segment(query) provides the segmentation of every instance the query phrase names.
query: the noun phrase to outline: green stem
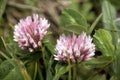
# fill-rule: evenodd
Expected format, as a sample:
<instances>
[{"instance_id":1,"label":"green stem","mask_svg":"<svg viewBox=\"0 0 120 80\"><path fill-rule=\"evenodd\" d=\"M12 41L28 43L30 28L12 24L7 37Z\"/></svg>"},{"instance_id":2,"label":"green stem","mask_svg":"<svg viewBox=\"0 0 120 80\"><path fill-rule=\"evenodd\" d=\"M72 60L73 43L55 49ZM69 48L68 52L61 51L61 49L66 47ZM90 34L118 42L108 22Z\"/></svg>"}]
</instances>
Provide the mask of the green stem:
<instances>
[{"instance_id":1,"label":"green stem","mask_svg":"<svg viewBox=\"0 0 120 80\"><path fill-rule=\"evenodd\" d=\"M6 50L12 58L17 58L15 57L17 56L12 53L11 52L7 47L7 46L3 38L4 37L0 37Z\"/></svg>"},{"instance_id":2,"label":"green stem","mask_svg":"<svg viewBox=\"0 0 120 80\"><path fill-rule=\"evenodd\" d=\"M45 67L46 70L46 64L45 53L45 49L42 45L41 47L42 55L43 62L43 66ZM40 80L44 80L41 70L40 68L39 71Z\"/></svg>"},{"instance_id":3,"label":"green stem","mask_svg":"<svg viewBox=\"0 0 120 80\"><path fill-rule=\"evenodd\" d=\"M76 70L77 67L75 63L75 66L73 68L73 80L76 80L77 71Z\"/></svg>"},{"instance_id":4,"label":"green stem","mask_svg":"<svg viewBox=\"0 0 120 80\"><path fill-rule=\"evenodd\" d=\"M69 68L69 73L68 80L71 80L71 68ZM70 65L69 64L69 66L70 66Z\"/></svg>"},{"instance_id":5,"label":"green stem","mask_svg":"<svg viewBox=\"0 0 120 80\"><path fill-rule=\"evenodd\" d=\"M33 80L37 79L36 78L38 65L37 66L37 61L35 64L35 69L34 76Z\"/></svg>"},{"instance_id":6,"label":"green stem","mask_svg":"<svg viewBox=\"0 0 120 80\"><path fill-rule=\"evenodd\" d=\"M43 77L42 72L40 68L40 65L38 63L38 74L39 80L44 80Z\"/></svg>"},{"instance_id":7,"label":"green stem","mask_svg":"<svg viewBox=\"0 0 120 80\"><path fill-rule=\"evenodd\" d=\"M10 58L4 53L0 51L0 54L5 58L8 60L10 60Z\"/></svg>"},{"instance_id":8,"label":"green stem","mask_svg":"<svg viewBox=\"0 0 120 80\"><path fill-rule=\"evenodd\" d=\"M69 69L68 76L68 80L71 80L71 67L70 56L68 54L68 63Z\"/></svg>"},{"instance_id":9,"label":"green stem","mask_svg":"<svg viewBox=\"0 0 120 80\"><path fill-rule=\"evenodd\" d=\"M93 23L87 33L90 35L95 27L102 17L103 14L101 13Z\"/></svg>"},{"instance_id":10,"label":"green stem","mask_svg":"<svg viewBox=\"0 0 120 80\"><path fill-rule=\"evenodd\" d=\"M45 58L44 47L41 47L42 51L42 58L43 60L45 68L46 66L46 62Z\"/></svg>"}]
</instances>

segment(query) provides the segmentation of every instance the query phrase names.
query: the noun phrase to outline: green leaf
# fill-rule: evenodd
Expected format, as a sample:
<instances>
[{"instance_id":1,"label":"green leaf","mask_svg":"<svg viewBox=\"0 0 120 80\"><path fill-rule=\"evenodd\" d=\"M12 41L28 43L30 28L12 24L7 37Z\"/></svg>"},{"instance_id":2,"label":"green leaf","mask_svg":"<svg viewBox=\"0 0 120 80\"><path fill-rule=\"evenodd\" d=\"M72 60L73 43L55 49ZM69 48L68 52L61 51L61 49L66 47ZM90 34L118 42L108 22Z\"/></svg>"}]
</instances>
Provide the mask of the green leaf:
<instances>
[{"instance_id":1,"label":"green leaf","mask_svg":"<svg viewBox=\"0 0 120 80\"><path fill-rule=\"evenodd\" d=\"M64 66L59 64L57 64L55 68L56 72L57 75L61 75L65 73L69 70L68 66Z\"/></svg>"},{"instance_id":2,"label":"green leaf","mask_svg":"<svg viewBox=\"0 0 120 80\"><path fill-rule=\"evenodd\" d=\"M19 72L17 65L16 67L13 65L14 63L14 61L12 60L7 60L3 62L0 64L0 80L24 80L24 79L21 74L20 71ZM12 65L11 63L12 63L13 63Z\"/></svg>"},{"instance_id":3,"label":"green leaf","mask_svg":"<svg viewBox=\"0 0 120 80\"><path fill-rule=\"evenodd\" d=\"M54 79L52 80L58 80L60 76L66 73L67 71L68 73L68 71L70 67L71 66L59 65L61 64L56 64L55 69L56 73Z\"/></svg>"},{"instance_id":4,"label":"green leaf","mask_svg":"<svg viewBox=\"0 0 120 80\"><path fill-rule=\"evenodd\" d=\"M54 54L55 53L54 49L55 47L50 41L48 38L44 38L43 43L46 48L50 51L50 53Z\"/></svg>"},{"instance_id":5,"label":"green leaf","mask_svg":"<svg viewBox=\"0 0 120 80\"><path fill-rule=\"evenodd\" d=\"M103 17L103 21L105 29L113 29L113 25L110 25L113 24L113 21L116 17L116 11L114 7L106 0L103 0L102 7ZM112 22L112 23L111 23L111 22Z\"/></svg>"},{"instance_id":6,"label":"green leaf","mask_svg":"<svg viewBox=\"0 0 120 80\"><path fill-rule=\"evenodd\" d=\"M69 29L70 30L71 29L71 30L74 29L74 32L76 31L76 32L78 32L78 30L82 29L82 28L84 28L84 30L87 30L87 22L84 17L78 12L74 10L71 9L66 9L62 12L62 16L61 15L60 22L63 28ZM77 25L77 27L72 25ZM75 28L78 28L75 30ZM81 28L81 27L83 27ZM79 28L80 27L80 28ZM71 28L72 28L72 29ZM78 30L77 30L78 29ZM77 30L77 31L76 30Z\"/></svg>"},{"instance_id":7,"label":"green leaf","mask_svg":"<svg viewBox=\"0 0 120 80\"><path fill-rule=\"evenodd\" d=\"M21 67L21 62L18 66L18 61L11 60L7 60L3 62L0 64L0 80L31 80L28 76L28 75L25 69L23 68L25 67Z\"/></svg>"},{"instance_id":8,"label":"green leaf","mask_svg":"<svg viewBox=\"0 0 120 80\"><path fill-rule=\"evenodd\" d=\"M26 65L27 71L28 72L32 79L33 80L35 71L35 62L31 62Z\"/></svg>"},{"instance_id":9,"label":"green leaf","mask_svg":"<svg viewBox=\"0 0 120 80\"><path fill-rule=\"evenodd\" d=\"M79 11L79 3L75 0L71 0L71 3L69 7L71 9L75 9L73 10Z\"/></svg>"},{"instance_id":10,"label":"green leaf","mask_svg":"<svg viewBox=\"0 0 120 80\"><path fill-rule=\"evenodd\" d=\"M20 73L19 68L17 67L13 69L12 68L11 73L10 71L8 75L6 75L6 77L2 80L24 80L24 79Z\"/></svg>"},{"instance_id":11,"label":"green leaf","mask_svg":"<svg viewBox=\"0 0 120 80\"><path fill-rule=\"evenodd\" d=\"M112 43L112 38L109 32L103 29L100 29L96 31L93 37L94 37L94 43L95 43L98 50L102 52L103 55L108 56L112 56L114 53L114 47Z\"/></svg>"},{"instance_id":12,"label":"green leaf","mask_svg":"<svg viewBox=\"0 0 120 80\"><path fill-rule=\"evenodd\" d=\"M92 80L106 80L106 75L97 75L93 77Z\"/></svg>"},{"instance_id":13,"label":"green leaf","mask_svg":"<svg viewBox=\"0 0 120 80\"><path fill-rule=\"evenodd\" d=\"M114 74L114 75L117 79L115 80L120 80L120 44L117 49L116 50L116 51L113 64L112 63L112 67Z\"/></svg>"},{"instance_id":14,"label":"green leaf","mask_svg":"<svg viewBox=\"0 0 120 80\"><path fill-rule=\"evenodd\" d=\"M0 18L1 18L4 12L7 1L8 0L0 0Z\"/></svg>"},{"instance_id":15,"label":"green leaf","mask_svg":"<svg viewBox=\"0 0 120 80\"><path fill-rule=\"evenodd\" d=\"M46 68L46 80L53 80L53 75L52 75L52 64L54 60L53 60L53 55L54 55L55 51L54 49L55 46L50 41L47 36L46 36L43 41L43 44L45 49L44 49L44 53L45 53L45 68ZM41 76L41 74L39 70L39 74ZM40 69L39 69L40 70Z\"/></svg>"},{"instance_id":16,"label":"green leaf","mask_svg":"<svg viewBox=\"0 0 120 80\"><path fill-rule=\"evenodd\" d=\"M117 28L116 33L117 31L120 38L120 18L118 18L114 20L115 24Z\"/></svg>"},{"instance_id":17,"label":"green leaf","mask_svg":"<svg viewBox=\"0 0 120 80\"><path fill-rule=\"evenodd\" d=\"M82 33L84 30L86 33L86 30L83 26L79 25L67 25L66 27L62 27L62 29L67 31L72 32L78 34Z\"/></svg>"},{"instance_id":18,"label":"green leaf","mask_svg":"<svg viewBox=\"0 0 120 80\"><path fill-rule=\"evenodd\" d=\"M14 67L8 60L5 61L0 64L0 80L5 78L6 74L7 76L8 74Z\"/></svg>"},{"instance_id":19,"label":"green leaf","mask_svg":"<svg viewBox=\"0 0 120 80\"><path fill-rule=\"evenodd\" d=\"M114 7L110 4L111 3L107 1L109 0L103 0L102 6L103 18L104 28L110 31L112 36L112 41L115 46L117 46L118 33L116 32L117 28L114 21L116 17L116 11Z\"/></svg>"},{"instance_id":20,"label":"green leaf","mask_svg":"<svg viewBox=\"0 0 120 80\"><path fill-rule=\"evenodd\" d=\"M25 67L23 63L21 63L23 62L19 60L15 60L16 64L16 65L19 69L20 73L21 73L23 78L25 79L23 80L31 80L31 78L27 72Z\"/></svg>"},{"instance_id":21,"label":"green leaf","mask_svg":"<svg viewBox=\"0 0 120 80\"><path fill-rule=\"evenodd\" d=\"M46 69L47 71L46 70L47 75L46 80L53 80L52 70L53 58L52 56L49 60L48 65Z\"/></svg>"},{"instance_id":22,"label":"green leaf","mask_svg":"<svg viewBox=\"0 0 120 80\"><path fill-rule=\"evenodd\" d=\"M62 13L61 19L61 23L63 26L71 24L78 24L82 26L87 27L87 23L84 17L78 12L72 9L65 9Z\"/></svg>"},{"instance_id":23,"label":"green leaf","mask_svg":"<svg viewBox=\"0 0 120 80\"><path fill-rule=\"evenodd\" d=\"M91 65L95 67L103 67L112 62L112 60L113 60L111 56L99 56L98 58L94 58L84 63L87 65Z\"/></svg>"},{"instance_id":24,"label":"green leaf","mask_svg":"<svg viewBox=\"0 0 120 80\"><path fill-rule=\"evenodd\" d=\"M94 19L95 17L94 12L91 12L91 8L92 9L94 5L88 0L89 1L85 1L84 4L83 4L79 6L79 10L85 17L88 21L90 21ZM78 4L79 4L79 3L78 2Z\"/></svg>"}]
</instances>

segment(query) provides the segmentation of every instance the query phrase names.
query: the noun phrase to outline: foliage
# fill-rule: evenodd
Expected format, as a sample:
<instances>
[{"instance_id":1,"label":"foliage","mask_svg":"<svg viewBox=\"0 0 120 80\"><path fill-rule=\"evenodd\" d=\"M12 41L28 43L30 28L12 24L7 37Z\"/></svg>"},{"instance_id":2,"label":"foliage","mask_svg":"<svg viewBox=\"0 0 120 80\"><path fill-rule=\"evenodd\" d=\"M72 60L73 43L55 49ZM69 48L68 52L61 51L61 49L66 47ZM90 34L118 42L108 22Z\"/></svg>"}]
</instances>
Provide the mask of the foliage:
<instances>
[{"instance_id":1,"label":"foliage","mask_svg":"<svg viewBox=\"0 0 120 80\"><path fill-rule=\"evenodd\" d=\"M74 63L71 63L69 59L68 62L63 62L54 60L54 55L58 53L55 52L55 45L49 37L50 36L55 33L50 32L50 34L47 34L43 40L42 45L39 50L31 53L29 51L20 49L20 48L17 43L13 41L13 35L11 34L7 37L1 36L0 39L0 80L120 80L120 51L120 41L119 37L120 37L119 33L120 29L119 26L120 21L117 17L116 8L109 2L114 0L107 1L109 0L102 0L101 6L102 10L100 14L94 21L90 27L88 22L93 20L94 14L90 12L91 9L93 5L88 1L87 3L83 4L82 11L79 10L79 4L73 1L71 5L71 10L70 8L62 10L62 14L61 14L59 22L60 22L60 30L57 31L62 33L73 34L73 33L77 35L81 34L81 33L86 31L87 35L91 35L93 39L93 43L95 44L96 49L95 56L91 59L87 61L82 61ZM4 13L6 4L7 4L7 0L0 0L0 19ZM36 0L33 4L31 0L26 0L26 3L31 6L39 5L38 4ZM98 24L102 21L102 22L100 29ZM87 19L87 15L89 15L88 17Z\"/></svg>"}]
</instances>

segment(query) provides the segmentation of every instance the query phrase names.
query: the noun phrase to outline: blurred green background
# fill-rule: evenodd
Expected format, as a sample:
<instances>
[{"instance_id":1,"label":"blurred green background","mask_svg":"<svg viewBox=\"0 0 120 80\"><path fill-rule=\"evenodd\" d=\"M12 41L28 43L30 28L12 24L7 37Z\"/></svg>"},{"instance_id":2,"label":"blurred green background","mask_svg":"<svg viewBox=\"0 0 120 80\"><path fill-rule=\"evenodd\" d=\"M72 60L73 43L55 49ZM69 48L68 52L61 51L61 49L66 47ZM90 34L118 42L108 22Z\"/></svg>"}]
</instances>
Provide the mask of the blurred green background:
<instances>
[{"instance_id":1,"label":"blurred green background","mask_svg":"<svg viewBox=\"0 0 120 80\"><path fill-rule=\"evenodd\" d=\"M41 16L39 17L44 17L48 19L51 25L50 31L51 30L53 32L53 36L54 38L58 37L59 33L60 33L59 28L60 28L59 19L61 15L63 9L67 8L71 8L76 10L82 13L86 18L90 26L91 24L101 12L101 4L102 0L0 0L0 31L0 36L9 37L9 34L12 34L13 29L14 25L18 23L21 18L24 18L29 15L31 16L33 13L37 13ZM110 0L110 1L115 7L117 11L117 15L119 18L120 14L120 1L118 0Z\"/></svg>"},{"instance_id":2,"label":"blurred green background","mask_svg":"<svg viewBox=\"0 0 120 80\"><path fill-rule=\"evenodd\" d=\"M79 12L87 19L87 23L88 23L87 27L90 27L92 24L96 19L102 12L102 2L104 0L0 0L0 36L3 36L6 42L9 38L9 37L13 37L11 36L13 33L15 23L16 24L20 21L18 20L25 18L26 16L30 16L34 13L40 14L39 15L40 17L44 17L48 19L48 20L51 25L52 26L48 29L53 33L49 33L53 35L51 37L50 35L51 42L52 40L54 44L56 40L59 36L60 33L61 35L61 31L62 23L61 25L60 20L62 13L62 11L67 8L71 8ZM109 0L115 8L117 13L117 19L119 19L120 15L120 1L118 0ZM99 39L102 43L102 39L104 40L104 36L102 35L106 34L106 31L102 31L100 30L99 34L101 34L101 32L105 32L103 34L99 36L97 32L96 36L98 36L101 38ZM95 28L102 28L104 23L102 23L102 18L101 20L97 25ZM106 57L102 57L103 62L106 61L106 62L109 61L109 57L107 55L108 59ZM109 40L111 39L111 37L107 39L105 39L106 41L105 43L104 41L103 41L105 45L109 45L106 42L108 42L111 44ZM109 77L108 73L110 69L105 69L107 76ZM86 78L84 75L88 72L82 71L82 69L81 68L81 72L84 72L82 76ZM10 48L10 52L11 50L14 54L14 52L13 48ZM120 71L118 65L116 70L115 71L119 70L118 72ZM11 45L13 41L13 40L8 44ZM99 76L99 78L102 76L97 75L97 79ZM115 39L114 36L115 35L112 35L113 39ZM102 75L104 79L105 76L106 75ZM104 72L100 72L100 74L102 73L106 73ZM14 50L16 47L17 46L14 46ZM99 44L95 46L98 46L99 48ZM2 58L0 61L1 62L2 62ZM119 23L118 21L118 25L120 25ZM104 4L103 7L104 5L103 9L105 6ZM110 52L109 48L108 51ZM96 77L95 79L92 80L96 80ZM108 15L107 12L106 15ZM96 67L95 70L97 70ZM63 19L66 20L68 19ZM109 26L104 26L107 27ZM113 44L115 45L114 42ZM101 44L100 47L102 46ZM101 52L96 52L99 53ZM39 54L35 55L36 56ZM102 54L97 54L100 55ZM1 67L4 68L6 67ZM94 70L93 68L93 70L92 73ZM109 33L108 35L110 35ZM119 48L118 50L120 50ZM107 17L108 19L108 16ZM94 30L93 31L94 33ZM99 59L98 60L99 62ZM7 72L7 69L6 70Z\"/></svg>"}]
</instances>

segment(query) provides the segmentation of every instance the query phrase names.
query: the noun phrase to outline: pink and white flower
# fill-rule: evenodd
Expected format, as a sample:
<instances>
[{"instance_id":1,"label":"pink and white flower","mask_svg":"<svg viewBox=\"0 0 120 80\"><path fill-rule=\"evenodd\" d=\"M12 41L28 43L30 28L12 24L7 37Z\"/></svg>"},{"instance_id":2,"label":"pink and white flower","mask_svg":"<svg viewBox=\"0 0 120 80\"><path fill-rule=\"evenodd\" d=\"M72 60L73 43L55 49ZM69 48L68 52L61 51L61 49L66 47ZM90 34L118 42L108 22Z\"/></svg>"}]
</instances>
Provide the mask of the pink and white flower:
<instances>
[{"instance_id":1,"label":"pink and white flower","mask_svg":"<svg viewBox=\"0 0 120 80\"><path fill-rule=\"evenodd\" d=\"M44 19L38 17L38 14L33 14L33 17L29 16L25 18L27 19L21 19L19 23L15 25L14 34L14 39L17 43L18 41L19 47L23 48L21 49L25 49L30 50L28 51L32 52L36 49L41 46L42 42L41 42L46 34L47 32L48 27L49 29L50 24L48 24L48 19L47 21L44 17Z\"/></svg>"},{"instance_id":2,"label":"pink and white flower","mask_svg":"<svg viewBox=\"0 0 120 80\"><path fill-rule=\"evenodd\" d=\"M85 61L91 59L95 54L95 46L92 42L92 39L89 35L88 37L84 31L82 34L77 37L74 33L72 36L65 36L63 33L57 41L57 44L55 50L55 51L58 53L54 55L54 59L58 61L62 61L67 62L69 58L71 62L75 63L77 61Z\"/></svg>"}]
</instances>

